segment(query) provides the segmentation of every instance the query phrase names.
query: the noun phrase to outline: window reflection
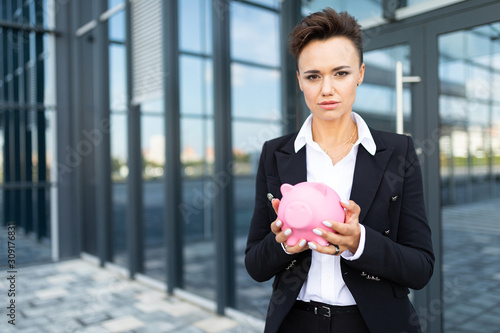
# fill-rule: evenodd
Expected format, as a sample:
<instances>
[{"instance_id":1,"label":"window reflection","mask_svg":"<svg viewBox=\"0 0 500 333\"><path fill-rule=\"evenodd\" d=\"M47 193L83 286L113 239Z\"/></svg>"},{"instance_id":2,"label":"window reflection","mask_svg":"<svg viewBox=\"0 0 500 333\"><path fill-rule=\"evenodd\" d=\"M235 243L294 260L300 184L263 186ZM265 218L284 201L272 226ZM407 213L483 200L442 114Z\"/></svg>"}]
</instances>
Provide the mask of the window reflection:
<instances>
[{"instance_id":1,"label":"window reflection","mask_svg":"<svg viewBox=\"0 0 500 333\"><path fill-rule=\"evenodd\" d=\"M322 10L323 8L330 7L338 11L347 11L359 21L375 17L382 17L382 0L363 0L359 1L345 0L309 0L307 1L303 1L303 14L308 15L311 13Z\"/></svg>"},{"instance_id":2,"label":"window reflection","mask_svg":"<svg viewBox=\"0 0 500 333\"><path fill-rule=\"evenodd\" d=\"M279 66L279 33L280 29L279 24L279 18L276 13L236 2L231 2L231 55L233 60L240 60L274 66Z\"/></svg>"},{"instance_id":3,"label":"window reflection","mask_svg":"<svg viewBox=\"0 0 500 333\"><path fill-rule=\"evenodd\" d=\"M200 115L207 114L213 114L213 90L212 67L212 60L194 56L182 55L180 57L180 92L181 114L196 114Z\"/></svg>"},{"instance_id":4,"label":"window reflection","mask_svg":"<svg viewBox=\"0 0 500 333\"><path fill-rule=\"evenodd\" d=\"M165 146L164 119L162 115L155 115L143 112L141 118L141 145L143 172L142 171L143 183L143 218L144 236L145 274L160 280L165 280L166 274L165 261L165 245L163 239L163 229L164 201L165 195L163 178L165 161Z\"/></svg>"},{"instance_id":5,"label":"window reflection","mask_svg":"<svg viewBox=\"0 0 500 333\"><path fill-rule=\"evenodd\" d=\"M495 38L498 34L499 24L497 23L465 31L461 31L441 36L439 40L440 60L439 64L440 86L440 110L442 141L448 143L441 147L441 170L443 189L443 203L448 204L480 199L490 195L497 185L491 181L498 177L495 173L499 159L496 147L500 146L500 141L498 129L500 125L495 119L495 109L498 108L496 82L500 81L500 51Z\"/></svg>"},{"instance_id":6,"label":"window reflection","mask_svg":"<svg viewBox=\"0 0 500 333\"><path fill-rule=\"evenodd\" d=\"M184 0L179 2L179 28L180 32L179 39L179 45L181 50L184 51L205 54L211 54L211 20L212 0ZM216 11L220 9L214 7ZM213 5L216 6L216 1Z\"/></svg>"},{"instance_id":7,"label":"window reflection","mask_svg":"<svg viewBox=\"0 0 500 333\"><path fill-rule=\"evenodd\" d=\"M110 87L110 109L113 111L121 110L120 111L126 110L127 97L126 92L127 91L126 86L126 54L125 45L111 44L109 47L109 65Z\"/></svg>"},{"instance_id":8,"label":"window reflection","mask_svg":"<svg viewBox=\"0 0 500 333\"><path fill-rule=\"evenodd\" d=\"M112 190L113 240L113 262L127 268L128 258L126 251L126 239L127 183L128 170L127 163L127 118L125 113L118 113L116 112L111 114L111 164Z\"/></svg>"},{"instance_id":9,"label":"window reflection","mask_svg":"<svg viewBox=\"0 0 500 333\"><path fill-rule=\"evenodd\" d=\"M403 64L403 75L410 75L411 64L409 54L411 48L407 45L400 45L396 46L367 52L364 53L364 61L366 68L364 80L362 84L358 87L356 100L353 106L353 110L359 113L369 125L380 130L392 132L396 131L396 95L395 91L396 77L396 63L400 60ZM409 85L404 85L403 94L404 133L411 133L412 129L411 114L411 94Z\"/></svg>"},{"instance_id":10,"label":"window reflection","mask_svg":"<svg viewBox=\"0 0 500 333\"><path fill-rule=\"evenodd\" d=\"M212 214L213 200L222 185L212 178L214 157L213 120L199 117L186 117L181 118L181 151L183 196L182 203L180 207L184 232L185 254L184 272L186 289L210 299L215 299L215 288L216 284L215 277L215 246L213 236L213 223ZM200 281L199 276L205 277Z\"/></svg>"},{"instance_id":11,"label":"window reflection","mask_svg":"<svg viewBox=\"0 0 500 333\"><path fill-rule=\"evenodd\" d=\"M458 283L469 286L467 290L461 288L452 301L444 303L444 319L446 332L454 332L461 329L465 320L470 327L484 327L480 316L457 317L456 313L462 309L476 306L475 301L488 298L491 291L482 287L496 284L488 268L499 248L491 244L498 244L498 218L497 210L500 193L500 106L497 83L500 79L500 49L498 41L500 36L500 22L468 30L460 31L440 36L438 40L439 52L439 72L440 86L439 105L440 127L440 165L443 241L443 279L445 287ZM467 279L472 263L464 264L463 260L456 260L471 251L487 254L483 263L480 259L473 268L477 275L485 277L477 284L477 278ZM470 221L474 221L474 228L467 228ZM456 249L462 249L463 253L457 253ZM466 248L459 244L467 244Z\"/></svg>"},{"instance_id":12,"label":"window reflection","mask_svg":"<svg viewBox=\"0 0 500 333\"><path fill-rule=\"evenodd\" d=\"M281 119L280 84L280 71L243 65L234 62L231 68L232 90L232 113L234 117L263 119L272 120L277 120Z\"/></svg>"},{"instance_id":13,"label":"window reflection","mask_svg":"<svg viewBox=\"0 0 500 333\"><path fill-rule=\"evenodd\" d=\"M124 11L120 11L108 19L108 23L109 29L109 41L125 42L125 13Z\"/></svg>"}]
</instances>

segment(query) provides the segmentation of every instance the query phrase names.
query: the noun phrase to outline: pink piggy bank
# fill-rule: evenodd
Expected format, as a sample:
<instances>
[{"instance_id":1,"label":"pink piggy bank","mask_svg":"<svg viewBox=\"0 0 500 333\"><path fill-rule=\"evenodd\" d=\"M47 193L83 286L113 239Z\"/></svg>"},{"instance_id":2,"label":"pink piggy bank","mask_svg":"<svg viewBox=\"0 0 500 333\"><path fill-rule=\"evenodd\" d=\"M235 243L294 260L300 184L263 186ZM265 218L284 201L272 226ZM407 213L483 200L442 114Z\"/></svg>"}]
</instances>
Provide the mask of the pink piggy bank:
<instances>
[{"instance_id":1,"label":"pink piggy bank","mask_svg":"<svg viewBox=\"0 0 500 333\"><path fill-rule=\"evenodd\" d=\"M340 203L340 197L333 189L323 183L311 182L303 182L295 185L283 184L281 187L282 198L278 210L278 218L283 222L282 231L290 227L293 231L291 235L287 240L287 245L294 246L300 239L304 239L308 241L313 241L325 247L328 243L324 238L313 233L312 230L318 227L326 228L321 221L330 220L340 222L344 222L345 216L344 210Z\"/></svg>"}]
</instances>

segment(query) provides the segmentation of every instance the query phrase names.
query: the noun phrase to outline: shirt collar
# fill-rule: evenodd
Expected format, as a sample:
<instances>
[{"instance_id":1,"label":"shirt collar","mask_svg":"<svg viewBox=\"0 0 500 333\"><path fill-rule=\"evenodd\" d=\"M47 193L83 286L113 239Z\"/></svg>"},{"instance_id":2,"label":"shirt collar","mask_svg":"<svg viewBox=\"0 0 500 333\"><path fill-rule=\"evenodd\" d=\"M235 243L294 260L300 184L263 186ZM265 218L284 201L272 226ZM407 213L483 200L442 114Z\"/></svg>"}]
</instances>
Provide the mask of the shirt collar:
<instances>
[{"instance_id":1,"label":"shirt collar","mask_svg":"<svg viewBox=\"0 0 500 333\"><path fill-rule=\"evenodd\" d=\"M351 112L351 116L353 120L357 125L358 129L358 139L355 145L360 144L373 156L376 151L376 145L369 129L366 123L361 116L354 112ZM298 152L304 145L313 143L311 126L312 120L312 114L307 117L307 118L304 122L294 142L294 146L295 152Z\"/></svg>"}]
</instances>

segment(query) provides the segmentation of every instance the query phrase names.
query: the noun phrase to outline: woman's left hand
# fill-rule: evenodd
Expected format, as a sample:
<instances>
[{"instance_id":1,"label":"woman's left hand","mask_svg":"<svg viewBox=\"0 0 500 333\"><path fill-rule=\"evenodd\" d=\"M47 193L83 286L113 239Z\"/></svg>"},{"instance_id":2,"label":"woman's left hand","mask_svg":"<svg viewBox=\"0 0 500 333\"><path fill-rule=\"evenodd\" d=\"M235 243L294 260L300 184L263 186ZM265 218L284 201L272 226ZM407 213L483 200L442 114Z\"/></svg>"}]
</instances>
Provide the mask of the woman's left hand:
<instances>
[{"instance_id":1,"label":"woman's left hand","mask_svg":"<svg viewBox=\"0 0 500 333\"><path fill-rule=\"evenodd\" d=\"M313 232L327 240L329 244L328 246L322 246L314 242L309 242L309 247L313 250L322 253L334 255L339 255L343 252L348 249L354 254L357 250L359 245L361 230L359 223L359 216L361 209L354 201L351 200L346 203L341 202L342 207L345 208L345 223L329 220L323 222L324 228L315 228ZM340 249L337 252L335 245Z\"/></svg>"}]
</instances>

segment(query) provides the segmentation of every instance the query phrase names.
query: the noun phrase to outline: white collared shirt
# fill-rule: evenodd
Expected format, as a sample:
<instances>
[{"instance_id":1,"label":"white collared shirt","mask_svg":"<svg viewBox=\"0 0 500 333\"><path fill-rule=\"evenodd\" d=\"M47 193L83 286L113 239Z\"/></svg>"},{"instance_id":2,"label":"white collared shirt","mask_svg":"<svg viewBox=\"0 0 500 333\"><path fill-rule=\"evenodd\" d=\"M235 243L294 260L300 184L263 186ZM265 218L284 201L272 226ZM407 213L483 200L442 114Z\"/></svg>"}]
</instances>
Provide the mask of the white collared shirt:
<instances>
[{"instance_id":1,"label":"white collared shirt","mask_svg":"<svg viewBox=\"0 0 500 333\"><path fill-rule=\"evenodd\" d=\"M324 183L334 189L343 201L348 201L350 197L357 154L360 143L371 155L375 154L376 146L367 124L358 114L352 112L351 116L358 128L358 139L347 156L334 165L329 157L312 138L312 114L306 119L294 143L295 153L306 145L307 181ZM341 274L340 257L312 251L312 261L308 276L302 287L297 299L304 301L316 301L333 305L352 305L356 303L351 293L345 284ZM341 255L345 260L355 260L360 257L364 249L366 232L364 226L360 224L361 228L360 244L355 254L348 250L344 251Z\"/></svg>"}]
</instances>

